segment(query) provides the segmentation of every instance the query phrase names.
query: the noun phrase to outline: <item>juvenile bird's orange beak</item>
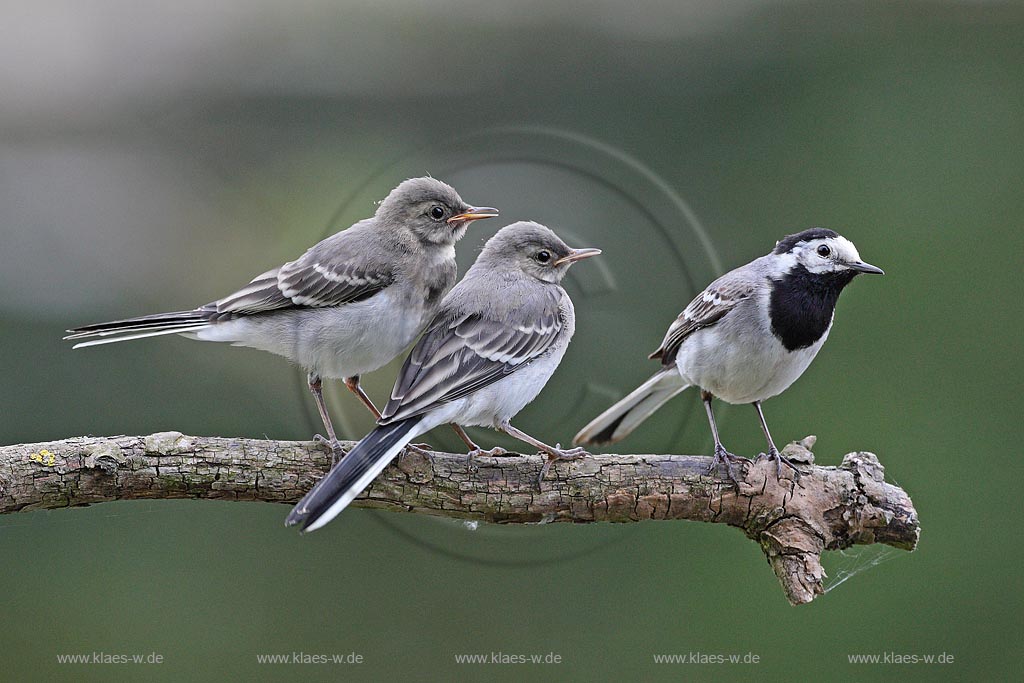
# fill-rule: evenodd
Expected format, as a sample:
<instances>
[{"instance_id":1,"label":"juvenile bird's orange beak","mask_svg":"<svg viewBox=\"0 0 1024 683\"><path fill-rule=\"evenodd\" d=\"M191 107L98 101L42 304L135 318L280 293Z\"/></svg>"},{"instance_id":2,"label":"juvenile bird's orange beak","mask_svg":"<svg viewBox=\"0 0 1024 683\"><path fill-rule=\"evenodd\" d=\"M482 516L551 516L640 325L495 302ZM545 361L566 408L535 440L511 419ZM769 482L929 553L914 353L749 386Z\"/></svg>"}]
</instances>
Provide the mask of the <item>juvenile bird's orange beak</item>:
<instances>
[{"instance_id":1,"label":"juvenile bird's orange beak","mask_svg":"<svg viewBox=\"0 0 1024 683\"><path fill-rule=\"evenodd\" d=\"M469 210L451 217L447 220L448 224L459 222L471 222L477 220L499 216L498 210L490 207L471 207Z\"/></svg>"},{"instance_id":2,"label":"juvenile bird's orange beak","mask_svg":"<svg viewBox=\"0 0 1024 683\"><path fill-rule=\"evenodd\" d=\"M571 263L598 255L602 253L601 249L593 248L583 248L579 249L572 249L569 254L555 261L553 265L560 265L566 263Z\"/></svg>"}]
</instances>

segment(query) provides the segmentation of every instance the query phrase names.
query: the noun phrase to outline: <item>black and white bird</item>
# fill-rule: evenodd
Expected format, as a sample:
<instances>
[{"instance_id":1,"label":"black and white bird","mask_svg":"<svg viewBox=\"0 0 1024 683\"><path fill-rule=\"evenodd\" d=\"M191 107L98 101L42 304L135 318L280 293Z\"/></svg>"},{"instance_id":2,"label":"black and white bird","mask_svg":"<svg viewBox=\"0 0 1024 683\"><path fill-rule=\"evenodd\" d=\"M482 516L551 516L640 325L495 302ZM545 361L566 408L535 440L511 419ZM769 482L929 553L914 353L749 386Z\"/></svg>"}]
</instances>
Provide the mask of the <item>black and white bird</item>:
<instances>
[{"instance_id":1,"label":"black and white bird","mask_svg":"<svg viewBox=\"0 0 1024 683\"><path fill-rule=\"evenodd\" d=\"M572 263L601 253L596 249L571 249L550 229L534 222L518 222L504 227L486 243L478 259L450 294L406 360L376 429L363 438L293 509L285 522L308 531L319 529L340 513L414 438L444 423L495 428L527 443L549 455L540 473L541 479L554 459L574 459L586 453L582 448L567 450L550 446L513 427L509 421L539 394L561 361L576 327L573 304L560 283ZM484 451L473 443L471 454L502 455L503 449Z\"/></svg>"},{"instance_id":2,"label":"black and white bird","mask_svg":"<svg viewBox=\"0 0 1024 683\"><path fill-rule=\"evenodd\" d=\"M322 396L322 378L339 378L379 418L380 413L358 383L360 375L380 368L400 353L422 331L458 278L454 246L474 220L497 216L496 209L470 207L450 185L428 177L405 180L378 205L375 215L321 241L297 259L259 275L237 292L192 310L151 315L73 328L65 339L77 341L76 348L170 334L261 349L287 358L308 370L308 382L335 454L341 450Z\"/></svg>"},{"instance_id":3,"label":"black and white bird","mask_svg":"<svg viewBox=\"0 0 1024 683\"><path fill-rule=\"evenodd\" d=\"M711 405L714 396L732 404L753 404L768 444L766 456L775 460L778 474L783 463L793 467L774 444L763 415L761 402L786 390L805 371L823 345L831 328L837 299L844 288L860 273L884 274L882 270L863 261L853 243L830 229L814 228L781 239L772 252L721 276L695 297L671 325L660 347L649 358L661 360L662 369L616 404L594 419L575 436L574 444L608 444L624 438L667 401L691 385L700 388L715 444L713 467L723 461L731 479L733 462L745 460L727 452L720 440Z\"/></svg>"}]
</instances>

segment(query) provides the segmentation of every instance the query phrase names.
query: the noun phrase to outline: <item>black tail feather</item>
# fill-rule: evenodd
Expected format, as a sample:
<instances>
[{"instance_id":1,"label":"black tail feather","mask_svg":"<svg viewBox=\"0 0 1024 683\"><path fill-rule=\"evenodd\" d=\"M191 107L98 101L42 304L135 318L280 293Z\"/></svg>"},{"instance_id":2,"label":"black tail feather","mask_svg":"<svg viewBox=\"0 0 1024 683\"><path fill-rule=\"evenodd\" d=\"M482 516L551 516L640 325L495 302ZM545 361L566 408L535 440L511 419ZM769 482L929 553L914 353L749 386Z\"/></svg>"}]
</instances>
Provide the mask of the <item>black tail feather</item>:
<instances>
[{"instance_id":1,"label":"black tail feather","mask_svg":"<svg viewBox=\"0 0 1024 683\"><path fill-rule=\"evenodd\" d=\"M198 310L172 312L142 316L127 319L91 324L67 330L69 334L65 339L71 339L100 334L105 332L118 331L128 332L136 330L140 331L155 327L201 323L207 319L208 314L202 310Z\"/></svg>"},{"instance_id":2,"label":"black tail feather","mask_svg":"<svg viewBox=\"0 0 1024 683\"><path fill-rule=\"evenodd\" d=\"M415 436L411 433L421 420L420 416L377 427L365 437L313 487L291 511L286 520L286 526L301 525L301 530L315 529L327 523L343 510L348 504L368 486L372 479L366 480L367 476L375 470L379 471Z\"/></svg>"}]
</instances>

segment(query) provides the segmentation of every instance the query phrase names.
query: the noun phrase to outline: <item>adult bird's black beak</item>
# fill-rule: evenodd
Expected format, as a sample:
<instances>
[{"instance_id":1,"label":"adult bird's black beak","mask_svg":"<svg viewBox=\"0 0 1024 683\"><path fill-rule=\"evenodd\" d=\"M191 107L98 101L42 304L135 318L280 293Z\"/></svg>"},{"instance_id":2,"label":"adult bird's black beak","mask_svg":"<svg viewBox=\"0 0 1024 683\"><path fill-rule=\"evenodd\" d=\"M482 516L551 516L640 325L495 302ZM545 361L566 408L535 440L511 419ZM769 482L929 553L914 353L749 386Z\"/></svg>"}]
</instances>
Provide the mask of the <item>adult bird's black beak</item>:
<instances>
[{"instance_id":1,"label":"adult bird's black beak","mask_svg":"<svg viewBox=\"0 0 1024 683\"><path fill-rule=\"evenodd\" d=\"M498 210L490 207L472 207L464 212L450 217L447 221L449 224L459 222L470 222L486 218L497 217L499 214Z\"/></svg>"},{"instance_id":2,"label":"adult bird's black beak","mask_svg":"<svg viewBox=\"0 0 1024 683\"><path fill-rule=\"evenodd\" d=\"M571 249L569 254L555 261L553 265L560 265L566 263L573 263L577 261L601 254L603 252L599 249L593 248L582 248L580 249Z\"/></svg>"},{"instance_id":3,"label":"adult bird's black beak","mask_svg":"<svg viewBox=\"0 0 1024 683\"><path fill-rule=\"evenodd\" d=\"M848 267L860 272L874 274L880 274L884 275L884 271L880 268L862 261L856 261L858 262L847 263Z\"/></svg>"}]
</instances>

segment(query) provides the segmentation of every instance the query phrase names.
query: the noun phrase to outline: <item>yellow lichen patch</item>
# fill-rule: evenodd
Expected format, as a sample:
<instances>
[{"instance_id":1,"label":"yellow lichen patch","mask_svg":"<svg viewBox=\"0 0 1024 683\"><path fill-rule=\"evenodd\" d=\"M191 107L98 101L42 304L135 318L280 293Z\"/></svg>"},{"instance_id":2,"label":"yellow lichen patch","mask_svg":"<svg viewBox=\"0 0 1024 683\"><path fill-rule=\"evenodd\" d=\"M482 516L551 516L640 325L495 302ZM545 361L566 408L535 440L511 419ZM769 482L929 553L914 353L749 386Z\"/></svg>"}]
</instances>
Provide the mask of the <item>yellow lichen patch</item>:
<instances>
[{"instance_id":1,"label":"yellow lichen patch","mask_svg":"<svg viewBox=\"0 0 1024 683\"><path fill-rule=\"evenodd\" d=\"M32 453L29 455L29 459L45 466L55 466L55 455L47 449L40 450L42 451Z\"/></svg>"}]
</instances>

